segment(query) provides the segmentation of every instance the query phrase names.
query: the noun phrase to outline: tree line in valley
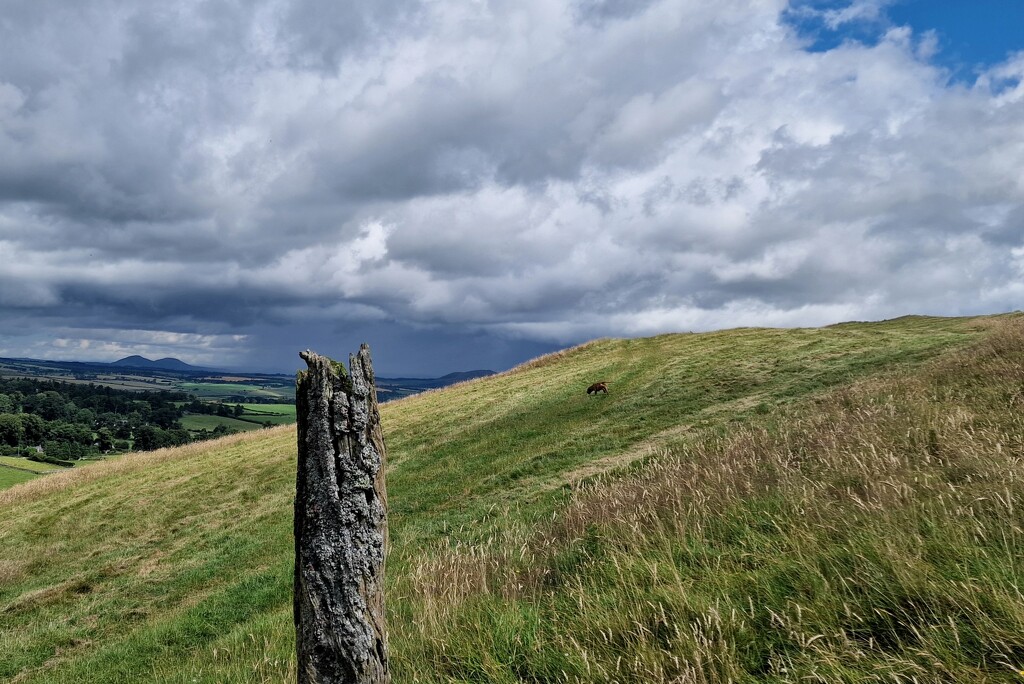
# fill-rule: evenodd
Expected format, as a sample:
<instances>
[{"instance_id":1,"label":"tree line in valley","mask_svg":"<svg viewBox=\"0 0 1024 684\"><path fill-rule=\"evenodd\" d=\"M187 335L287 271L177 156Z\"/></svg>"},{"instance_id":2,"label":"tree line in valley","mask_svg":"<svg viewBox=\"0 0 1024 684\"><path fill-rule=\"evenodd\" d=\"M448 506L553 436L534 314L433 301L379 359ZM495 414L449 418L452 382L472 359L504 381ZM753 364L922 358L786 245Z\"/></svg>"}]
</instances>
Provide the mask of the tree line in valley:
<instances>
[{"instance_id":1,"label":"tree line in valley","mask_svg":"<svg viewBox=\"0 0 1024 684\"><path fill-rule=\"evenodd\" d=\"M192 395L179 391L130 391L89 383L75 383L25 378L0 379L0 453L8 455L26 455L35 459L60 463L112 453L133 450L141 451L184 444L194 440L221 436L232 431L221 424L210 430L187 431L182 426L180 420L187 413L235 416L242 414L242 407L200 401Z\"/></svg>"}]
</instances>

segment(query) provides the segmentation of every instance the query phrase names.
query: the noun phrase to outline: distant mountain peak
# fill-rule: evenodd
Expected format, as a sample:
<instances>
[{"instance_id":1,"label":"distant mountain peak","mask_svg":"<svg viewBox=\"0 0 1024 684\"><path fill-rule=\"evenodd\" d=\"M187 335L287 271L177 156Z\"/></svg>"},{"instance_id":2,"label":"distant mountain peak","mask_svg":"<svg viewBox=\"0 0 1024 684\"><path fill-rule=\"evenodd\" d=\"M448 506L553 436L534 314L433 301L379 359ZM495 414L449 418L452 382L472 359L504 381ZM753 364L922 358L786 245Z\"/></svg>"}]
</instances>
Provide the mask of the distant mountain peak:
<instances>
[{"instance_id":1,"label":"distant mountain peak","mask_svg":"<svg viewBox=\"0 0 1024 684\"><path fill-rule=\"evenodd\" d=\"M152 364L153 361L145 357L138 355L132 355L118 360L112 363L112 365L130 365L138 363L147 364Z\"/></svg>"},{"instance_id":2,"label":"distant mountain peak","mask_svg":"<svg viewBox=\"0 0 1024 684\"><path fill-rule=\"evenodd\" d=\"M175 358L167 357L154 361L139 355L132 355L115 361L111 365L126 367L169 370L201 370L199 367L193 366Z\"/></svg>"}]
</instances>

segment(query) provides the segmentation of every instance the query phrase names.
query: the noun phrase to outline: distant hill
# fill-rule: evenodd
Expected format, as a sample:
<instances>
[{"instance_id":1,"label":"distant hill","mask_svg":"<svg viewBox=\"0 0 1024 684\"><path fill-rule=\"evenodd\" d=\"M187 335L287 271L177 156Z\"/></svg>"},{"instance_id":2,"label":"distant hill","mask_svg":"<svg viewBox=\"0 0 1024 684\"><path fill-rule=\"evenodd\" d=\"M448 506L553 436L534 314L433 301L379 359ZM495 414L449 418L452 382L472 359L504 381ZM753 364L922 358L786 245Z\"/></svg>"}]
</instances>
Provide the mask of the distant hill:
<instances>
[{"instance_id":1,"label":"distant hill","mask_svg":"<svg viewBox=\"0 0 1024 684\"><path fill-rule=\"evenodd\" d=\"M449 373L438 379L452 383L488 376L495 374L495 371L489 370L474 370L470 371L458 372Z\"/></svg>"},{"instance_id":2,"label":"distant hill","mask_svg":"<svg viewBox=\"0 0 1024 684\"><path fill-rule=\"evenodd\" d=\"M495 371L487 370L471 370L473 371L453 372L438 378L398 378L376 377L377 390L382 402L413 395L428 390L437 389L468 380L494 375Z\"/></svg>"},{"instance_id":3,"label":"distant hill","mask_svg":"<svg viewBox=\"0 0 1024 684\"><path fill-rule=\"evenodd\" d=\"M132 355L113 362L78 361L0 358L0 375L23 375L27 377L66 380L70 375L80 381L94 381L124 389L155 389L151 381L158 379L164 389L178 388L194 393L198 391L194 384L184 388L180 383L206 383L218 386L201 392L203 398L234 402L253 400L254 394L263 394L268 387L275 387L273 394L285 401L290 401L294 386L294 374L252 372L240 369L228 370L194 366L175 358L167 357L155 361L140 355ZM465 381L494 375L495 371L481 369L449 373L443 377L425 378L392 378L377 376L377 389L380 401L384 402L447 386ZM106 378L113 370L119 379ZM233 385L239 389L236 395L231 392Z\"/></svg>"},{"instance_id":4,"label":"distant hill","mask_svg":"<svg viewBox=\"0 0 1024 684\"><path fill-rule=\"evenodd\" d=\"M139 355L133 355L117 360L109 365L124 367L168 370L187 371L195 371L204 370L202 368L188 364L176 358L166 357L155 361Z\"/></svg>"}]
</instances>

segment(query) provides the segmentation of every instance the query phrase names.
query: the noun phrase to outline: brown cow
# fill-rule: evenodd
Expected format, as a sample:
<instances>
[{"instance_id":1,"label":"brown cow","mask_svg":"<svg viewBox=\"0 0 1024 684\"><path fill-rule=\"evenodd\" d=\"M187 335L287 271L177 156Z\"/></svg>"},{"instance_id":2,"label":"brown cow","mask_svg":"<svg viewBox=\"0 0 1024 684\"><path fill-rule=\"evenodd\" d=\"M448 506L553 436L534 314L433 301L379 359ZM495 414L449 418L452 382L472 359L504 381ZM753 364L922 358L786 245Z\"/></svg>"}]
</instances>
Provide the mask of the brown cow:
<instances>
[{"instance_id":1,"label":"brown cow","mask_svg":"<svg viewBox=\"0 0 1024 684\"><path fill-rule=\"evenodd\" d=\"M607 381L600 381L602 382L597 382L589 386L586 391L588 395L595 394L599 392L608 393L607 385Z\"/></svg>"}]
</instances>

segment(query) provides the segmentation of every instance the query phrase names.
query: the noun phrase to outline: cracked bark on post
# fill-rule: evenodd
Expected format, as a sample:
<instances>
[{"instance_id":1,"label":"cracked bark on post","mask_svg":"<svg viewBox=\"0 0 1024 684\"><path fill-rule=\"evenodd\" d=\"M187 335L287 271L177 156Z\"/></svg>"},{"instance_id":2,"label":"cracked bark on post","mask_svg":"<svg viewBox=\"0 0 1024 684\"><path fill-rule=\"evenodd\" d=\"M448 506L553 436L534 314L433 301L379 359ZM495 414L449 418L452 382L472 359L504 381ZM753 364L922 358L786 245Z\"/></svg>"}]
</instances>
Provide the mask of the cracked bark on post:
<instances>
[{"instance_id":1,"label":"cracked bark on post","mask_svg":"<svg viewBox=\"0 0 1024 684\"><path fill-rule=\"evenodd\" d=\"M296 387L298 459L294 525L295 551L294 616L299 684L380 684L390 682L383 600L383 575L387 541L387 508L385 482L386 451L382 435L369 347L364 344L357 355L350 355L348 375L342 364L308 350L299 354L309 369L299 374Z\"/></svg>"}]
</instances>

